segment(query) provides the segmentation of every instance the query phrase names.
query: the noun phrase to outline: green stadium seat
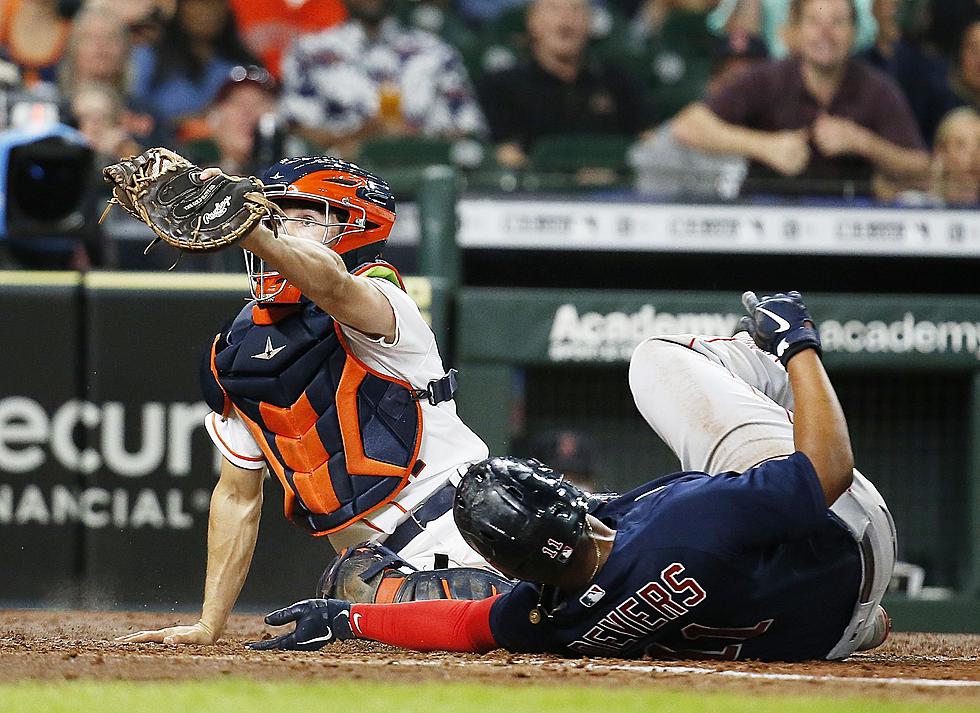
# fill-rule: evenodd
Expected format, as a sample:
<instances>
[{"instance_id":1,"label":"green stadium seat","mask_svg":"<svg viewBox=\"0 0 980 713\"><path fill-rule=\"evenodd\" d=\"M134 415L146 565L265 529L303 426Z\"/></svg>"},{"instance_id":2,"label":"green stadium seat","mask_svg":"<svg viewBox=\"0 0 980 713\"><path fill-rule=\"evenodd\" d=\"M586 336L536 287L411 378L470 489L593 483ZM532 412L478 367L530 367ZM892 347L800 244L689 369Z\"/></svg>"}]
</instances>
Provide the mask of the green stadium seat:
<instances>
[{"instance_id":1,"label":"green stadium seat","mask_svg":"<svg viewBox=\"0 0 980 713\"><path fill-rule=\"evenodd\" d=\"M450 165L466 172L496 168L493 146L475 139L467 138L454 140L417 137L384 137L366 140L362 143L357 162L385 179L399 198L403 200L413 197L426 167L434 165Z\"/></svg>"},{"instance_id":2,"label":"green stadium seat","mask_svg":"<svg viewBox=\"0 0 980 713\"><path fill-rule=\"evenodd\" d=\"M561 134L541 138L536 142L529 155L532 164L537 171L571 172L584 168L602 168L624 173L628 170L626 152L636 139L632 137L610 134Z\"/></svg>"},{"instance_id":3,"label":"green stadium seat","mask_svg":"<svg viewBox=\"0 0 980 713\"><path fill-rule=\"evenodd\" d=\"M451 162L452 141L447 139L407 136L369 138L362 142L358 156L358 162L369 168L394 167L422 167L435 164L446 164Z\"/></svg>"}]
</instances>

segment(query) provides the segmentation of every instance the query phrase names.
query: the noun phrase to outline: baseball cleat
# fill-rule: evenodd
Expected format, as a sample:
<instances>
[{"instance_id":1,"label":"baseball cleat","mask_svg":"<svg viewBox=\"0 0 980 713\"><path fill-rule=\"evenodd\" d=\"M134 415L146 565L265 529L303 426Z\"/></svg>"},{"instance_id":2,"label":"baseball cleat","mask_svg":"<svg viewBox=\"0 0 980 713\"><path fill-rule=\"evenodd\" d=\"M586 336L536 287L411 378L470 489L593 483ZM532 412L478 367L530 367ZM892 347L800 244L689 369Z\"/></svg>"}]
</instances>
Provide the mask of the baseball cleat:
<instances>
[{"instance_id":1,"label":"baseball cleat","mask_svg":"<svg viewBox=\"0 0 980 713\"><path fill-rule=\"evenodd\" d=\"M890 617L884 609L878 604L874 616L874 623L873 628L869 629L864 641L859 646L857 650L862 651L873 649L883 644L888 637L892 626Z\"/></svg>"}]
</instances>

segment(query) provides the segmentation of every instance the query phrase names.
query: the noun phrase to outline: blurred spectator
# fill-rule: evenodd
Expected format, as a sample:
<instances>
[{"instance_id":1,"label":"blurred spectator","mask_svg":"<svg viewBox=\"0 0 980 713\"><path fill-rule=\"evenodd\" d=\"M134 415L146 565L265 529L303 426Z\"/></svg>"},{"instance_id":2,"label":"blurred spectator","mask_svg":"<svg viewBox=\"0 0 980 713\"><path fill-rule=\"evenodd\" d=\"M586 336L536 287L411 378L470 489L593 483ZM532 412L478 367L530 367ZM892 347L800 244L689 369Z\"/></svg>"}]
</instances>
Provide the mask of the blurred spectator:
<instances>
[{"instance_id":1,"label":"blurred spectator","mask_svg":"<svg viewBox=\"0 0 980 713\"><path fill-rule=\"evenodd\" d=\"M78 85L71 98L70 108L77 127L96 154L95 160L96 166L100 168L123 157L139 153L142 149L129 134L124 125L124 113L125 109L122 97L112 85L96 82L86 82Z\"/></svg>"},{"instance_id":2,"label":"blurred spectator","mask_svg":"<svg viewBox=\"0 0 980 713\"><path fill-rule=\"evenodd\" d=\"M481 97L488 114L492 135L497 144L497 161L505 167L518 168L527 164L527 153L538 139L546 135L580 133L617 134L634 136L652 124L641 91L632 77L623 71L589 57L586 52L589 34L590 9L588 0L535 0L528 8L527 25L531 41L531 57L529 61L512 69L487 76Z\"/></svg>"},{"instance_id":3,"label":"blurred spectator","mask_svg":"<svg viewBox=\"0 0 980 713\"><path fill-rule=\"evenodd\" d=\"M906 100L893 80L850 56L855 27L854 7L850 0L792 0L791 28L797 39L799 56L784 60L765 62L743 73L725 88L685 110L675 121L674 135L687 146L716 153L739 153L751 159L749 178L757 180L753 192L798 192L814 194L870 193L872 178L876 171L903 185L925 179L929 158ZM800 181L772 180L796 176Z\"/></svg>"},{"instance_id":4,"label":"blurred spectator","mask_svg":"<svg viewBox=\"0 0 980 713\"><path fill-rule=\"evenodd\" d=\"M748 163L744 156L736 154L717 154L705 153L684 145L674 136L673 121L667 121L649 138L635 145L630 152L630 162L636 174L636 187L639 192L663 197L736 198L747 172ZM742 72L768 57L764 43L757 38L736 34L730 37L718 38L714 52L712 75L708 85L708 94L716 94Z\"/></svg>"},{"instance_id":5,"label":"blurred spectator","mask_svg":"<svg viewBox=\"0 0 980 713\"><path fill-rule=\"evenodd\" d=\"M408 26L433 33L458 50L469 73L472 80L476 78L473 72L482 72L482 61L488 48L487 39L478 29L471 26L454 5L453 0L404 0L396 3L397 15L402 22Z\"/></svg>"},{"instance_id":6,"label":"blurred spectator","mask_svg":"<svg viewBox=\"0 0 980 713\"><path fill-rule=\"evenodd\" d=\"M960 35L965 27L978 17L980 6L979 0L930 0L928 14L930 18L928 40L948 56L956 55L959 45Z\"/></svg>"},{"instance_id":7,"label":"blurred spectator","mask_svg":"<svg viewBox=\"0 0 980 713\"><path fill-rule=\"evenodd\" d=\"M254 64L255 60L241 43L227 0L177 0L176 12L168 24L158 45L154 47L140 46L134 49L132 59L134 76L132 90L134 97L153 114L166 132L175 131L183 120L199 114L210 104L234 65Z\"/></svg>"},{"instance_id":8,"label":"blurred spectator","mask_svg":"<svg viewBox=\"0 0 980 713\"><path fill-rule=\"evenodd\" d=\"M480 53L478 71L480 75L513 69L519 63L528 61L530 54L531 39L527 21L528 10L532 0L525 0L520 3L509 6L483 28L483 46ZM611 61L631 63L639 59L636 41L630 39L628 17L617 4L603 0L589 0L589 54Z\"/></svg>"},{"instance_id":9,"label":"blurred spectator","mask_svg":"<svg viewBox=\"0 0 980 713\"><path fill-rule=\"evenodd\" d=\"M343 22L348 17L342 0L231 0L231 7L235 15L242 40L251 52L255 54L275 77L281 76L280 64L282 56L298 36L321 31Z\"/></svg>"},{"instance_id":10,"label":"blurred spectator","mask_svg":"<svg viewBox=\"0 0 980 713\"><path fill-rule=\"evenodd\" d=\"M277 89L275 81L265 69L254 66L235 66L205 115L211 133L208 138L197 140L187 147L186 156L195 163L206 166L217 166L227 173L238 175L248 175L256 173L265 167L256 165L256 139L261 121L273 122L268 128L268 134L275 134L275 116ZM263 161L267 165L273 163L276 159Z\"/></svg>"},{"instance_id":11,"label":"blurred spectator","mask_svg":"<svg viewBox=\"0 0 980 713\"><path fill-rule=\"evenodd\" d=\"M409 135L450 138L483 133L486 125L458 51L431 33L404 27L392 14L391 0L345 0L350 19L338 28L298 38L282 62L284 97L280 106L302 137L316 146L330 147L341 155L353 155L360 141L374 136Z\"/></svg>"},{"instance_id":12,"label":"blurred spectator","mask_svg":"<svg viewBox=\"0 0 980 713\"><path fill-rule=\"evenodd\" d=\"M130 49L128 29L121 17L106 4L96 4L85 8L76 16L71 31L66 52L58 74L61 94L65 101L70 103L77 87L84 83L96 82L108 84L120 95L124 96L128 87L128 62Z\"/></svg>"},{"instance_id":13,"label":"blurred spectator","mask_svg":"<svg viewBox=\"0 0 980 713\"><path fill-rule=\"evenodd\" d=\"M712 53L718 40L707 25L708 15L718 4L720 0L647 0L635 17L630 28L633 43L638 43L647 85L650 89L657 120L670 119L685 106L703 96L712 71Z\"/></svg>"},{"instance_id":14,"label":"blurred spectator","mask_svg":"<svg viewBox=\"0 0 980 713\"><path fill-rule=\"evenodd\" d=\"M56 85L58 65L67 45L71 25L58 11L58 0L8 0L0 5L0 59L8 60L19 67L23 85L30 90L42 82L51 85Z\"/></svg>"},{"instance_id":15,"label":"blurred spectator","mask_svg":"<svg viewBox=\"0 0 980 713\"><path fill-rule=\"evenodd\" d=\"M784 58L794 50L790 14L791 0L723 0L710 19L710 25L715 31L744 32L764 38L771 56L775 58ZM872 11L873 0L853 0L856 16L856 27L853 42L853 50L858 51L866 49L873 45L877 32L877 26Z\"/></svg>"},{"instance_id":16,"label":"blurred spectator","mask_svg":"<svg viewBox=\"0 0 980 713\"><path fill-rule=\"evenodd\" d=\"M960 39L956 59L956 63L952 79L952 87L962 102L980 110L980 14L975 19L964 27Z\"/></svg>"},{"instance_id":17,"label":"blurred spectator","mask_svg":"<svg viewBox=\"0 0 980 713\"><path fill-rule=\"evenodd\" d=\"M634 38L643 39L663 33L663 29L672 13L677 12L704 15L704 25L707 26L707 19L706 15L716 9L722 0L643 0L632 15L630 26L630 33Z\"/></svg>"},{"instance_id":18,"label":"blurred spectator","mask_svg":"<svg viewBox=\"0 0 980 713\"><path fill-rule=\"evenodd\" d=\"M967 206L980 204L980 114L970 107L962 107L951 112L942 120L937 131L934 155L934 176L932 188L932 195L948 206Z\"/></svg>"},{"instance_id":19,"label":"blurred spectator","mask_svg":"<svg viewBox=\"0 0 980 713\"><path fill-rule=\"evenodd\" d=\"M596 471L594 455L594 446L589 436L574 430L557 430L542 434L531 441L530 455L560 472L573 484L589 492L597 492L599 485L596 480Z\"/></svg>"},{"instance_id":20,"label":"blurred spectator","mask_svg":"<svg viewBox=\"0 0 980 713\"><path fill-rule=\"evenodd\" d=\"M528 5L528 0L457 0L456 8L466 20L476 25L484 24L497 19L506 12L514 8Z\"/></svg>"},{"instance_id":21,"label":"blurred spectator","mask_svg":"<svg viewBox=\"0 0 980 713\"><path fill-rule=\"evenodd\" d=\"M176 12L176 0L126 0L122 2L115 0L88 0L85 4L86 8L100 7L108 9L116 13L122 22L129 29L130 40L133 45L153 45L160 41L164 28Z\"/></svg>"},{"instance_id":22,"label":"blurred spectator","mask_svg":"<svg viewBox=\"0 0 980 713\"><path fill-rule=\"evenodd\" d=\"M944 115L958 104L949 86L948 79L949 68L946 61L903 36L899 21L900 0L874 0L873 10L879 29L875 45L857 56L893 77L902 89L916 118L921 132L927 143L931 145L939 122Z\"/></svg>"}]
</instances>

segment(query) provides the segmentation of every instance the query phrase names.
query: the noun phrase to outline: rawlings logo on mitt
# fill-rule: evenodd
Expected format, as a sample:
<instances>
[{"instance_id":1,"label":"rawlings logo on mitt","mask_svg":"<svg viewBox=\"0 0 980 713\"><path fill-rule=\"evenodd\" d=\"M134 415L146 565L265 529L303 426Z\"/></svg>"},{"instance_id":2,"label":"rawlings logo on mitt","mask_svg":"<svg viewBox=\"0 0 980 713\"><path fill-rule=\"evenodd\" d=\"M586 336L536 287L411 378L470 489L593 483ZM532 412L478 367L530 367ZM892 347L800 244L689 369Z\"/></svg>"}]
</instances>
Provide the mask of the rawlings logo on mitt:
<instances>
[{"instance_id":1,"label":"rawlings logo on mitt","mask_svg":"<svg viewBox=\"0 0 980 713\"><path fill-rule=\"evenodd\" d=\"M259 222L282 211L262 194L262 182L253 177L243 178L221 173L206 180L201 179L202 169L166 148L151 148L144 153L105 167L102 173L106 182L112 186L113 196L102 218L106 216L113 205L118 204L131 215L149 226L156 236L145 251L163 241L183 252L205 253L219 250L234 244L249 234Z\"/></svg>"}]
</instances>

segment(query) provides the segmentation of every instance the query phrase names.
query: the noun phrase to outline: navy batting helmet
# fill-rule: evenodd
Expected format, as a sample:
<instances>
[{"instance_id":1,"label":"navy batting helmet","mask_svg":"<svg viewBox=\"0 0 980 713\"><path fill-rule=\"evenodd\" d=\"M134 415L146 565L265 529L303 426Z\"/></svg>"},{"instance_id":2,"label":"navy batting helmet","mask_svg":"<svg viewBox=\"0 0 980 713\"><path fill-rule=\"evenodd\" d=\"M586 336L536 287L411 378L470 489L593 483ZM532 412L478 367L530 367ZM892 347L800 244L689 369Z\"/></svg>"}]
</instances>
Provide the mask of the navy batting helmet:
<instances>
[{"instance_id":1,"label":"navy batting helmet","mask_svg":"<svg viewBox=\"0 0 980 713\"><path fill-rule=\"evenodd\" d=\"M465 541L491 563L510 575L546 584L562 571L584 533L588 498L579 488L564 480L564 476L536 460L510 457L494 457L471 465L459 485L454 502L454 519Z\"/></svg>"}]
</instances>

